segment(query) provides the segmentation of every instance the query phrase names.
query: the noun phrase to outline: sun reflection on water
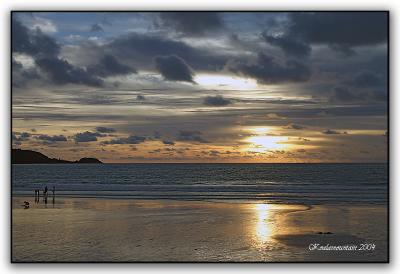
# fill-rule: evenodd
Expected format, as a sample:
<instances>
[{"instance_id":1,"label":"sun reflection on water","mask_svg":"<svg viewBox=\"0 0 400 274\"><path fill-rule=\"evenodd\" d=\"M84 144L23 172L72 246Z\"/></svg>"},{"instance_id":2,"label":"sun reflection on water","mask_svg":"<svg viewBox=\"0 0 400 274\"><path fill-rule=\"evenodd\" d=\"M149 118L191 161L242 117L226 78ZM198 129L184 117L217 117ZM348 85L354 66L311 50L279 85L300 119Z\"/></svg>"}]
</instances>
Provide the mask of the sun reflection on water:
<instances>
[{"instance_id":1,"label":"sun reflection on water","mask_svg":"<svg viewBox=\"0 0 400 274\"><path fill-rule=\"evenodd\" d=\"M254 206L256 211L257 217L256 229L255 233L257 237L258 243L262 244L266 242L270 239L272 230L272 226L269 219L270 219L270 214L271 206L268 204L258 204Z\"/></svg>"}]
</instances>

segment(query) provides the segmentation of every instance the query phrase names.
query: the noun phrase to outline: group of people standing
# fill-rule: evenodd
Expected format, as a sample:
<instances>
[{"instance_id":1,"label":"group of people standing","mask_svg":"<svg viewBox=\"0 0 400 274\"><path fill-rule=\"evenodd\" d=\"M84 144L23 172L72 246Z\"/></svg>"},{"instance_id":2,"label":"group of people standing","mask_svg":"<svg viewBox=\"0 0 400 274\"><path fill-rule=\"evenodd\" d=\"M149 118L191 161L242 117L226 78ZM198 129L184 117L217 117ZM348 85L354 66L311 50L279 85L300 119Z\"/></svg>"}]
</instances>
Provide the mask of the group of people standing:
<instances>
[{"instance_id":1,"label":"group of people standing","mask_svg":"<svg viewBox=\"0 0 400 274\"><path fill-rule=\"evenodd\" d=\"M42 190L43 194L43 200L47 205L48 192L48 188L46 185L43 191ZM35 194L35 202L38 203L40 202L40 189L36 189L34 190ZM53 205L55 201L55 186L53 186L52 191Z\"/></svg>"}]
</instances>

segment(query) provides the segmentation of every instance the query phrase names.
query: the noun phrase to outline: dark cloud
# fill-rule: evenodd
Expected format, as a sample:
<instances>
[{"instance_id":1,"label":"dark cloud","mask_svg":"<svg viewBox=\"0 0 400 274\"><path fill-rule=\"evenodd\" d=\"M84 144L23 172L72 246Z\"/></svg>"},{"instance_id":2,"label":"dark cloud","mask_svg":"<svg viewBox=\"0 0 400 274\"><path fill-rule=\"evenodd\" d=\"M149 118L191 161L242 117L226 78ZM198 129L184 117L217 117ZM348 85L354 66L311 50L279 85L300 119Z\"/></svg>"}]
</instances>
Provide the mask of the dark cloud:
<instances>
[{"instance_id":1,"label":"dark cloud","mask_svg":"<svg viewBox=\"0 0 400 274\"><path fill-rule=\"evenodd\" d=\"M15 141L20 142L29 140L29 139L31 136L31 134L27 132L18 133L14 132L12 134L12 140Z\"/></svg>"},{"instance_id":2,"label":"dark cloud","mask_svg":"<svg viewBox=\"0 0 400 274\"><path fill-rule=\"evenodd\" d=\"M90 74L86 70L72 65L66 60L55 57L47 57L41 58L35 60L36 65L43 71L47 73L52 81L57 84L82 84L90 86L94 86L98 87L103 85L103 81L99 78Z\"/></svg>"},{"instance_id":3,"label":"dark cloud","mask_svg":"<svg viewBox=\"0 0 400 274\"><path fill-rule=\"evenodd\" d=\"M388 98L387 96L388 94L386 90L376 90L378 91L373 91L369 93L370 98L375 101L386 102L387 102Z\"/></svg>"},{"instance_id":4,"label":"dark cloud","mask_svg":"<svg viewBox=\"0 0 400 274\"><path fill-rule=\"evenodd\" d=\"M41 134L41 135L35 137L39 140L45 141L50 143L59 142L63 142L67 141L67 138L63 135L53 135L53 136L45 134Z\"/></svg>"},{"instance_id":5,"label":"dark cloud","mask_svg":"<svg viewBox=\"0 0 400 274\"><path fill-rule=\"evenodd\" d=\"M15 87L25 87L27 83L28 83L33 80L39 79L41 78L39 74L35 68L30 68L28 69L24 68L22 64L18 62L13 58L12 59L12 86Z\"/></svg>"},{"instance_id":6,"label":"dark cloud","mask_svg":"<svg viewBox=\"0 0 400 274\"><path fill-rule=\"evenodd\" d=\"M117 138L112 140L101 142L104 144L112 144L110 145L117 144L138 144L142 143L146 141L147 137L144 136L130 135L128 137L124 138Z\"/></svg>"},{"instance_id":7,"label":"dark cloud","mask_svg":"<svg viewBox=\"0 0 400 274\"><path fill-rule=\"evenodd\" d=\"M100 62L96 65L90 66L87 68L87 72L92 75L100 76L101 77L105 77L119 75L123 75L133 73L137 73L136 69L129 66L123 64L118 61L114 56L110 55L106 55L101 58Z\"/></svg>"},{"instance_id":8,"label":"dark cloud","mask_svg":"<svg viewBox=\"0 0 400 274\"><path fill-rule=\"evenodd\" d=\"M149 58L154 58L158 56L169 56L174 55L178 56L190 64L191 64L194 69L209 70L218 70L223 68L228 58L226 55L219 55L210 50L195 48L182 41L173 40L165 37L153 35L134 33L117 38L105 46L100 50L109 52L123 60L130 59L145 66L149 66Z\"/></svg>"},{"instance_id":9,"label":"dark cloud","mask_svg":"<svg viewBox=\"0 0 400 274\"><path fill-rule=\"evenodd\" d=\"M224 25L221 17L219 13L215 12L164 12L160 14L161 22L163 26L174 28L178 32L188 35L192 35L196 36L205 34L205 33L221 29Z\"/></svg>"},{"instance_id":10,"label":"dark cloud","mask_svg":"<svg viewBox=\"0 0 400 274\"><path fill-rule=\"evenodd\" d=\"M308 80L311 76L311 72L309 68L305 65L295 60L290 60L286 61L284 65L277 63L273 58L262 53L259 52L257 62L254 64L249 63L247 64L231 64L227 67L233 72L243 74L243 75L255 78L260 83L266 84L288 82L304 82Z\"/></svg>"},{"instance_id":11,"label":"dark cloud","mask_svg":"<svg viewBox=\"0 0 400 274\"><path fill-rule=\"evenodd\" d=\"M172 141L168 140L163 140L162 143L166 145L174 145L176 144Z\"/></svg>"},{"instance_id":12,"label":"dark cloud","mask_svg":"<svg viewBox=\"0 0 400 274\"><path fill-rule=\"evenodd\" d=\"M90 142L97 141L97 137L103 137L106 135L96 132L92 132L86 131L82 133L77 133L77 134L73 136L73 140L74 139L76 143L83 142Z\"/></svg>"},{"instance_id":13,"label":"dark cloud","mask_svg":"<svg viewBox=\"0 0 400 274\"><path fill-rule=\"evenodd\" d=\"M268 35L265 33L263 33L262 36L268 43L272 45L280 48L288 55L299 57L305 56L309 55L311 51L311 47L307 44L303 42L296 40L293 39L287 36L282 35L280 36L274 36Z\"/></svg>"},{"instance_id":14,"label":"dark cloud","mask_svg":"<svg viewBox=\"0 0 400 274\"><path fill-rule=\"evenodd\" d=\"M378 75L374 73L370 72L362 72L358 74L357 74L353 80L348 83L352 86L363 88L364 87L375 87L384 85L384 80Z\"/></svg>"},{"instance_id":15,"label":"dark cloud","mask_svg":"<svg viewBox=\"0 0 400 274\"><path fill-rule=\"evenodd\" d=\"M335 87L333 90L333 92L330 97L330 101L337 102L349 103L362 100L363 98L350 92L347 87Z\"/></svg>"},{"instance_id":16,"label":"dark cloud","mask_svg":"<svg viewBox=\"0 0 400 274\"><path fill-rule=\"evenodd\" d=\"M96 23L94 24L90 27L90 31L93 32L103 32L104 30L101 26L100 24Z\"/></svg>"},{"instance_id":17,"label":"dark cloud","mask_svg":"<svg viewBox=\"0 0 400 274\"><path fill-rule=\"evenodd\" d=\"M147 100L146 99L144 95L137 95L136 98L136 100L141 101Z\"/></svg>"},{"instance_id":18,"label":"dark cloud","mask_svg":"<svg viewBox=\"0 0 400 274\"><path fill-rule=\"evenodd\" d=\"M170 55L168 56L158 56L155 58L156 68L166 80L177 81L181 81L194 83L193 78L194 73L190 66L183 59L176 55Z\"/></svg>"},{"instance_id":19,"label":"dark cloud","mask_svg":"<svg viewBox=\"0 0 400 274\"><path fill-rule=\"evenodd\" d=\"M208 143L209 141L205 139L202 137L202 133L199 131L193 131L185 130L181 130L178 135L176 139L177 141L190 142Z\"/></svg>"},{"instance_id":20,"label":"dark cloud","mask_svg":"<svg viewBox=\"0 0 400 274\"><path fill-rule=\"evenodd\" d=\"M349 48L359 46L380 44L386 42L388 34L387 21L388 13L384 12L302 12L296 13L294 12L289 14L290 24L288 31L287 36L292 37L310 44L323 44L345 48Z\"/></svg>"},{"instance_id":21,"label":"dark cloud","mask_svg":"<svg viewBox=\"0 0 400 274\"><path fill-rule=\"evenodd\" d=\"M334 135L347 134L347 132L341 132L329 129L326 130L321 133L328 135Z\"/></svg>"},{"instance_id":22,"label":"dark cloud","mask_svg":"<svg viewBox=\"0 0 400 274\"><path fill-rule=\"evenodd\" d=\"M90 86L103 86L103 81L95 75L88 73L85 69L73 66L66 60L57 57L60 51L60 47L55 39L41 32L40 29L30 30L14 18L12 20L12 29L13 33L12 38L12 51L15 53L22 53L30 55L34 58L36 66L48 75L50 79L56 84L82 84ZM14 61L13 71L13 76L17 80L12 82L16 86L20 86L27 81L40 78L35 69L20 71L18 76L14 71L22 70L19 65ZM20 77L23 81L17 81Z\"/></svg>"},{"instance_id":23,"label":"dark cloud","mask_svg":"<svg viewBox=\"0 0 400 274\"><path fill-rule=\"evenodd\" d=\"M203 103L204 105L209 106L225 106L231 104L232 104L231 100L225 98L220 95L216 95L218 96L208 96L204 98Z\"/></svg>"},{"instance_id":24,"label":"dark cloud","mask_svg":"<svg viewBox=\"0 0 400 274\"><path fill-rule=\"evenodd\" d=\"M305 126L298 124L292 124L294 123L290 124L283 128L290 129L299 130L307 128Z\"/></svg>"},{"instance_id":25,"label":"dark cloud","mask_svg":"<svg viewBox=\"0 0 400 274\"><path fill-rule=\"evenodd\" d=\"M41 32L42 31L38 28L35 30L30 30L14 18L12 18L12 52L18 53L22 53L27 54L33 56L55 56L60 52L60 47L56 41L51 37Z\"/></svg>"},{"instance_id":26,"label":"dark cloud","mask_svg":"<svg viewBox=\"0 0 400 274\"><path fill-rule=\"evenodd\" d=\"M96 127L96 131L102 133L112 133L117 131L113 128L103 127Z\"/></svg>"}]
</instances>

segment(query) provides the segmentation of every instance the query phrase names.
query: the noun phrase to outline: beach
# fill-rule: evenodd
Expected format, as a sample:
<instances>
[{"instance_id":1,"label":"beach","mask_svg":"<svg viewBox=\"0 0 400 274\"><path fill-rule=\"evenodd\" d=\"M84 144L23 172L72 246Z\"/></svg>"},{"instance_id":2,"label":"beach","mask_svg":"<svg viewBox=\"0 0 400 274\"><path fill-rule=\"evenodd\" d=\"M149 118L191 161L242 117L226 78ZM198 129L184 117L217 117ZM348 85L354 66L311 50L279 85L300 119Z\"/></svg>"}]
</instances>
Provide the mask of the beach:
<instances>
[{"instance_id":1,"label":"beach","mask_svg":"<svg viewBox=\"0 0 400 274\"><path fill-rule=\"evenodd\" d=\"M135 199L55 197L54 204L50 194L46 205L42 199L37 204L32 196L12 196L12 261L17 262L188 262L322 262L330 261L373 262L387 262L387 208L383 205L330 205L272 204L261 201L234 200L226 201L211 200L207 201L160 199L143 200ZM24 201L30 202L29 208L23 207ZM357 250L349 250L354 244L358 246Z\"/></svg>"}]
</instances>

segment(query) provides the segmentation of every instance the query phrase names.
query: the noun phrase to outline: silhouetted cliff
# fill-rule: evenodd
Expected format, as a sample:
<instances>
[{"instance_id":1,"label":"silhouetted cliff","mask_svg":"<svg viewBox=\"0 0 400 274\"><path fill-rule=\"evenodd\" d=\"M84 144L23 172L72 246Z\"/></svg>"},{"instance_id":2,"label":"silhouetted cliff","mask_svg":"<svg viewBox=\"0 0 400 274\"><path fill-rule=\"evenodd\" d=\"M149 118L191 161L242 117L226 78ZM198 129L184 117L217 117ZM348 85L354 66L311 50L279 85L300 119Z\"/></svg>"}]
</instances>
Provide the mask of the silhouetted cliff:
<instances>
[{"instance_id":1,"label":"silhouetted cliff","mask_svg":"<svg viewBox=\"0 0 400 274\"><path fill-rule=\"evenodd\" d=\"M65 164L69 163L73 164L74 163L81 164L98 163L102 163L101 161L95 158L83 158L77 161L69 161L60 159L50 158L41 153L35 151L18 149L12 149L12 164Z\"/></svg>"}]
</instances>

